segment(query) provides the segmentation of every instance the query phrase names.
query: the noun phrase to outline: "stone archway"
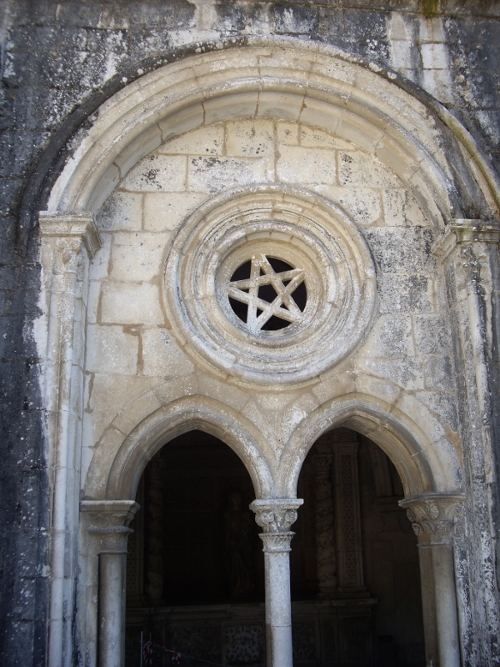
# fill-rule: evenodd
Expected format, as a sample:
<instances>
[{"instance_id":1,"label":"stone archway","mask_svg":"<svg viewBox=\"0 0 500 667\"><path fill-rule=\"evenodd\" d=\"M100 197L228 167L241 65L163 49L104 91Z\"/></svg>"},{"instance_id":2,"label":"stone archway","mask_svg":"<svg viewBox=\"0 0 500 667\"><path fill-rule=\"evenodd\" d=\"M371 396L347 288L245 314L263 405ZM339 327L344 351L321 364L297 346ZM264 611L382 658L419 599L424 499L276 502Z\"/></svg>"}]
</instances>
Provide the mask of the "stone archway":
<instances>
[{"instance_id":1,"label":"stone archway","mask_svg":"<svg viewBox=\"0 0 500 667\"><path fill-rule=\"evenodd\" d=\"M479 210L494 211L499 197L495 179L463 128L453 124L443 108L433 107L404 90L388 73L379 74L339 52L317 46L261 40L244 47L202 54L173 63L135 82L107 102L54 185L47 211L40 214L43 275L42 315L36 332L45 370L47 408L53 417L46 430L55 472L51 642L51 665L60 667L65 643L73 641L63 610L77 583L76 557L72 577L65 575L63 554L70 544L85 543L87 516L94 515L92 532L106 560L104 536L118 538L113 547L122 558L138 478L164 436L197 426L222 435L247 465L258 497L254 507L263 530L267 560L272 664L290 665L289 603L279 606L279 591L285 589L290 530L297 512L296 481L308 448L320 433L340 422L369 435L389 454L402 477L407 503L422 538L448 534L462 486L462 444L450 416L453 386L444 386L432 366L450 362L450 335L439 355L411 348L410 338L430 325L446 330L448 312L435 295L444 289L444 270L436 270L429 243L448 262L458 241L484 239L492 231L475 221L463 221L462 191L472 193ZM217 289L219 277L229 291L240 260L240 246L284 262L310 282L311 303L320 305L296 318L283 338L246 331ZM232 162L230 193L224 175L208 182L202 169L225 163L227 145L212 157L202 159L192 147L175 146L181 158L151 169L141 159L167 163L176 139L193 132L225 134L230 123L272 125L272 167L246 170L243 158ZM428 552L446 554L428 559L427 571L443 566L447 580L444 606L429 623L428 637L438 635L441 667L458 664L458 640L447 631L457 625L450 592L454 587L449 544L429 542ZM394 362L384 350L393 307L400 310L401 360ZM189 180L199 166L197 198L183 181L175 197L165 184L179 179L174 164L190 164ZM120 628L119 577L100 602L113 608L108 627ZM78 630L95 665L96 629L91 610ZM79 588L96 593L89 553L83 553ZM321 334L309 350L306 339L322 316L325 331L333 321L339 342ZM120 665L119 632L100 658L102 665ZM316 183L314 170L305 167L325 149L319 166L339 180ZM113 212L109 197L121 184L131 207ZM409 228L413 239L405 256L392 257ZM370 216L359 207L363 188L373 195ZM234 220L250 224L244 242L234 236ZM152 191L143 187L144 180L165 195L155 213ZM211 222L210 256L204 253L203 223ZM226 347L217 327L222 321L236 343ZM286 372L286 350L294 350L297 372ZM335 295L320 284L323 272L331 272ZM165 199L189 200L189 206L167 209ZM353 172L358 180L355 201L347 196ZM293 276L282 270L281 298ZM84 497L81 525L78 518L78 489ZM459 178L451 167L455 159L464 167ZM440 142L445 136L454 148L446 154ZM217 252L228 238L232 244L224 256ZM215 270L204 282L197 269ZM465 166L461 150L474 159ZM200 262L187 268L190 254ZM285 319L298 314L290 307ZM341 294L345 308L334 301Z\"/></svg>"},{"instance_id":2,"label":"stone archway","mask_svg":"<svg viewBox=\"0 0 500 667\"><path fill-rule=\"evenodd\" d=\"M149 462L143 474L136 499L141 506L131 526L134 531L128 542L126 612L126 664L135 667L140 661L140 635L153 638L155 661L175 648L181 654L183 662L201 660L222 663L236 661L264 663L265 632L264 619L264 579L261 545L253 515L247 506L256 497L251 480L240 458L223 442L205 431L193 430L171 439Z\"/></svg>"},{"instance_id":3,"label":"stone archway","mask_svg":"<svg viewBox=\"0 0 500 667\"><path fill-rule=\"evenodd\" d=\"M460 640L453 541L455 525L463 516L465 497L460 487L461 468L455 454L444 440L440 449L437 434L440 425L434 424L435 442L427 442L426 431L410 418L412 412L408 404L406 413L402 413L394 406L389 407L373 397L358 395L320 406L293 434L283 453L282 471L286 469L287 491L291 493L296 486L301 467L307 453L320 436L339 426L348 427L368 437L386 452L399 474L406 497L398 503L405 509L419 540L419 552L426 652L426 659L429 664L460 665Z\"/></svg>"},{"instance_id":4,"label":"stone archway","mask_svg":"<svg viewBox=\"0 0 500 667\"><path fill-rule=\"evenodd\" d=\"M321 638L322 646L315 654L334 656L343 664L351 662L361 665L377 665L417 667L428 662L425 657L422 608L417 539L403 509L397 503L404 498L400 477L387 456L372 440L349 428L339 427L320 436L308 453L301 470L297 494L305 500L296 523L291 555L292 610L297 624L297 614L301 613L303 635L307 633L307 602L295 607L292 600L316 598L315 605L324 618L315 631Z\"/></svg>"}]
</instances>

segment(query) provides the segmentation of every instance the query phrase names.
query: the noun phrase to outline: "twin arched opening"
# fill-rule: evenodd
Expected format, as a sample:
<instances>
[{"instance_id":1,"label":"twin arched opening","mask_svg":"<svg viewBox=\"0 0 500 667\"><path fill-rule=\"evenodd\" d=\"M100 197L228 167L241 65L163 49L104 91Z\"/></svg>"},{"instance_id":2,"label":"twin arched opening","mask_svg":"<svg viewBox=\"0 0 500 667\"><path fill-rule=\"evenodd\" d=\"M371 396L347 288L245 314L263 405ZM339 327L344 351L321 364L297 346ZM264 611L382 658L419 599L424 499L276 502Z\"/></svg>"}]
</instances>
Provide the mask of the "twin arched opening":
<instances>
[{"instance_id":1,"label":"twin arched opening","mask_svg":"<svg viewBox=\"0 0 500 667\"><path fill-rule=\"evenodd\" d=\"M94 509L101 503L114 508L117 502L129 507L136 495L140 479L146 468L153 471L145 479L157 479L153 484L153 499L146 499L149 487L141 486L141 492L146 514L153 501L158 530L160 507L167 507L162 499L164 485L158 471L161 467L161 452L178 443L179 436L185 440L195 428L206 433L224 449L223 443L228 444L248 470L258 502L290 505L296 495L297 483L309 506L302 509L303 519L298 525L297 555L292 560L292 572L297 568L303 572L314 564L313 587L305 597L310 599L294 602L294 613L296 633L300 634L319 623L317 632L309 630L319 641L313 650L311 638L298 637L295 644L295 661L300 665L299 648L301 639L310 645L310 650L324 657L331 651L341 660L350 660L351 652L358 650L358 664L375 665L382 655L386 665L398 659L397 655L409 665L417 664L422 660L423 645L417 631L421 620L420 601L407 588L405 610L387 612L388 598L381 582L385 575L389 581L410 575L413 587L419 578L416 560L415 540L408 523L401 534L404 513L398 506L403 485L406 495L406 503L456 501L456 496L445 492L452 489L457 480L448 478L443 497L441 465L436 470L432 458L427 457L425 444L416 439L423 434L413 423L413 433L388 412L382 412L374 399L369 402L359 397L322 406L295 431L279 459L255 454L262 446L260 433L231 410L214 400L198 396L175 400L172 405L158 410L140 423L124 441L115 458L109 474L105 492L107 500L82 503ZM222 613L217 604L215 612L197 604L194 612L188 613L182 605L171 607L167 614L165 606L163 579L158 573L160 561L164 563L165 551L162 546L157 555L149 549L149 562L156 562L156 573L142 569L143 585L149 575L149 596L154 589L157 597L142 597L139 605L129 610L129 655L134 656L140 629L154 631L157 641L185 642L184 652L194 654L194 658L207 659L206 644L200 639L201 645L197 648L185 638L192 635L197 622L188 618L190 613L206 615L206 623L216 623L211 630L220 641L211 658L225 654L224 660L230 662L232 641L238 648L249 641L254 647L254 662L263 659L263 609L258 596L262 594L263 572L260 568L260 580L251 581L253 597L249 594L250 599L230 600L231 583L224 584L230 597L223 601L225 621L214 621L213 616ZM438 640L436 610L429 611L428 596L435 596L429 581L422 581L426 654L435 656L442 650ZM224 487L224 512L221 524L234 516L238 529L249 524L248 513L241 503L248 493L235 488ZM369 517L367 507L375 505L363 498L363 493L368 496L373 493L383 512L377 518L392 521L392 541L382 538L373 527L374 516ZM376 564L378 558L390 559L390 564L378 569L378 575L370 565L369 583L380 590L380 604L371 596L363 575L367 560ZM367 491L366 474L366 458L369 453L372 466L386 466L385 480L372 481L372 491ZM397 470L403 473L400 479L395 470L391 480L391 464L385 464L386 457L375 443L375 439L384 446ZM144 541L146 519L138 517L139 527L137 539ZM242 604L233 619L233 610L227 615L227 602ZM253 638L242 637L240 630L252 626ZM315 516L315 535L311 539L311 507ZM270 608L269 584L265 584L266 610ZM457 468L452 456L444 468L448 471ZM304 574L298 587L312 587ZM358 450L360 441L362 454L359 459L362 472L358 478ZM150 535L157 546L166 541ZM425 576L434 576L427 565L423 572ZM246 545L251 534L246 527L244 541ZM361 654L356 637L363 636ZM238 495L238 507L233 507L232 498ZM221 546L221 562L228 558ZM292 501L283 494L293 490ZM404 544L413 545L412 550L405 552ZM300 450L296 444L302 437L304 443ZM408 490L416 492L418 496L408 497ZM400 553L393 558L394 544ZM250 620L240 625L246 613ZM280 478L288 485L280 489ZM270 579L266 560L266 582ZM292 574L292 595L294 582L298 577ZM334 638L335 648L327 648ZM290 586L287 577L281 585ZM222 582L227 572L218 575ZM390 491L380 491L384 484ZM132 551L137 555L137 541ZM192 556L186 556L186 562L193 560ZM330 523L330 531L326 527L325 521ZM283 475L285 465L289 474ZM236 587L242 586L240 577ZM336 609L332 617L332 603ZM187 550L192 552L194 542ZM288 479L295 480L292 487ZM429 553L420 551L421 557ZM144 603L149 611L144 612ZM217 513L217 502L213 510ZM203 568L201 560L197 566ZM217 537L214 543L217 551Z\"/></svg>"},{"instance_id":2,"label":"twin arched opening","mask_svg":"<svg viewBox=\"0 0 500 667\"><path fill-rule=\"evenodd\" d=\"M238 657L242 664L263 664L265 658L264 591L264 567L258 530L247 507L254 494L242 461L222 442L209 434L206 423L203 431L188 431L172 439L151 458L140 481L137 499L141 506L132 526L135 532L129 539L126 639L126 664L134 665L139 658L140 635L153 637L153 644L176 649L197 665L197 660L229 664ZM358 665L420 665L424 659L422 619L416 537L398 501L402 499L402 486L396 470L375 443L342 426L322 434L309 450L298 479L298 493L305 500L295 524L290 556L290 579L294 641L294 664L326 664L333 659L345 665L355 658ZM393 582L406 578L405 587L394 587ZM154 648L159 659L162 649Z\"/></svg>"}]
</instances>

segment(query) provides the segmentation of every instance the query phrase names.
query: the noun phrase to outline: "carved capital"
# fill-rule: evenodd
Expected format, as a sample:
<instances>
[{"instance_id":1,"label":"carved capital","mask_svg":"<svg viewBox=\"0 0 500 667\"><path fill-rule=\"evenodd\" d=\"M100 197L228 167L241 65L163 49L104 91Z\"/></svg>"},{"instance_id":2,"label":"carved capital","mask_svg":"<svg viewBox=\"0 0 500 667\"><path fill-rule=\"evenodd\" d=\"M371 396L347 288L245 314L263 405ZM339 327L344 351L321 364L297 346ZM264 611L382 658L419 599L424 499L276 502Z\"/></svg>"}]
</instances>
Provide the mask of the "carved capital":
<instances>
[{"instance_id":1,"label":"carved capital","mask_svg":"<svg viewBox=\"0 0 500 667\"><path fill-rule=\"evenodd\" d=\"M88 530L90 537L90 551L95 554L106 553L127 553L127 543L128 535L133 532L128 526L140 506L134 501L128 500L118 500L112 501L104 500L102 501L81 501L80 506L80 511L88 516L89 523Z\"/></svg>"},{"instance_id":2,"label":"carved capital","mask_svg":"<svg viewBox=\"0 0 500 667\"><path fill-rule=\"evenodd\" d=\"M95 223L93 214L87 212L70 214L52 213L42 210L39 214L40 237L43 239L53 238L61 246L60 253L63 264L68 264L72 254L78 254L83 244L87 251L90 259L94 256L97 251L101 246L101 241L99 233Z\"/></svg>"},{"instance_id":3,"label":"carved capital","mask_svg":"<svg viewBox=\"0 0 500 667\"><path fill-rule=\"evenodd\" d=\"M250 504L250 509L255 512L257 524L263 528L264 534L275 533L287 533L292 524L296 521L298 515L297 510L303 503L303 499L257 499Z\"/></svg>"},{"instance_id":4,"label":"carved capital","mask_svg":"<svg viewBox=\"0 0 500 667\"><path fill-rule=\"evenodd\" d=\"M454 536L457 522L464 515L464 498L460 495L445 495L429 494L399 501L400 506L407 510L407 515L412 524L413 530L418 537L420 543L436 544L451 543Z\"/></svg>"},{"instance_id":5,"label":"carved capital","mask_svg":"<svg viewBox=\"0 0 500 667\"><path fill-rule=\"evenodd\" d=\"M289 531L288 532L278 533L261 533L260 536L264 544L263 549L263 553L279 553L292 551L290 546L291 540L296 533Z\"/></svg>"},{"instance_id":6,"label":"carved capital","mask_svg":"<svg viewBox=\"0 0 500 667\"><path fill-rule=\"evenodd\" d=\"M443 264L457 246L467 243L481 242L483 243L496 244L500 243L500 227L496 224L487 223L480 219L454 219L449 222L446 230L435 242L432 247L432 251Z\"/></svg>"}]
</instances>

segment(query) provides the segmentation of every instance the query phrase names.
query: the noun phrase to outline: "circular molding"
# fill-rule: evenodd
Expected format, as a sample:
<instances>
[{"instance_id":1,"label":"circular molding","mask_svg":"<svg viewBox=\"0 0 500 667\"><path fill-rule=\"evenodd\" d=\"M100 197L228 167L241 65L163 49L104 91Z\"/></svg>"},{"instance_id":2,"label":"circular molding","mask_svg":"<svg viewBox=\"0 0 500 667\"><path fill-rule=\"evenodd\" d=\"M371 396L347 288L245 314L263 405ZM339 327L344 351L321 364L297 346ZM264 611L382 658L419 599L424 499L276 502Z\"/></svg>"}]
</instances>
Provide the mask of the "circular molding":
<instances>
[{"instance_id":1,"label":"circular molding","mask_svg":"<svg viewBox=\"0 0 500 667\"><path fill-rule=\"evenodd\" d=\"M374 265L366 243L355 225L343 211L320 196L299 188L272 186L266 184L227 192L207 202L186 219L174 240L167 258L164 283L167 308L174 332L188 354L223 373L251 382L279 384L309 380L340 361L357 345L367 328L375 306L376 290ZM272 274L269 269L261 270L280 292L279 280L285 288L273 303L274 313L278 308L296 315L285 328L267 331L258 326L251 326L236 315L229 300L234 273L241 264L262 257L274 258L300 271L307 290L306 304L299 316L287 299L286 288L293 276ZM258 298L258 281L249 279L249 293Z\"/></svg>"}]
</instances>

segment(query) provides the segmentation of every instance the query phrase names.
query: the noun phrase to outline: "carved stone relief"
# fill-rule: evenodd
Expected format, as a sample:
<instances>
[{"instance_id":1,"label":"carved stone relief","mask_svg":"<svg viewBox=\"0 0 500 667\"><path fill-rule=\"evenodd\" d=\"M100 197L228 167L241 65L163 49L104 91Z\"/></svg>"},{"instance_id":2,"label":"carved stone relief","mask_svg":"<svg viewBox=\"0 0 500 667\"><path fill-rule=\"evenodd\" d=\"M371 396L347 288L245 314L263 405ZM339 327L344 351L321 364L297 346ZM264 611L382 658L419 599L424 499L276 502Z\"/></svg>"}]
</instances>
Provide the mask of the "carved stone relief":
<instances>
[{"instance_id":1,"label":"carved stone relief","mask_svg":"<svg viewBox=\"0 0 500 667\"><path fill-rule=\"evenodd\" d=\"M316 477L315 493L316 497L316 521L317 571L319 586L319 596L326 597L333 595L337 585L336 566L336 551L334 517L332 490L332 468L333 454L317 454L314 458Z\"/></svg>"},{"instance_id":2,"label":"carved stone relief","mask_svg":"<svg viewBox=\"0 0 500 667\"><path fill-rule=\"evenodd\" d=\"M252 381L268 383L298 381L311 378L341 360L359 341L370 321L374 307L376 287L373 261L363 238L354 224L345 213L319 196L296 187L261 185L224 194L204 204L184 222L171 247L165 270L165 295L175 334L182 346L198 361L209 362L214 369ZM304 299L297 296L301 285L305 286ZM267 297L265 288L273 288Z\"/></svg>"},{"instance_id":3,"label":"carved stone relief","mask_svg":"<svg viewBox=\"0 0 500 667\"><path fill-rule=\"evenodd\" d=\"M248 665L262 661L264 644L264 632L260 625L245 625L226 626L223 633L224 641L224 658L225 664L238 665Z\"/></svg>"}]
</instances>

